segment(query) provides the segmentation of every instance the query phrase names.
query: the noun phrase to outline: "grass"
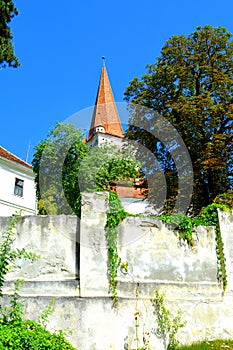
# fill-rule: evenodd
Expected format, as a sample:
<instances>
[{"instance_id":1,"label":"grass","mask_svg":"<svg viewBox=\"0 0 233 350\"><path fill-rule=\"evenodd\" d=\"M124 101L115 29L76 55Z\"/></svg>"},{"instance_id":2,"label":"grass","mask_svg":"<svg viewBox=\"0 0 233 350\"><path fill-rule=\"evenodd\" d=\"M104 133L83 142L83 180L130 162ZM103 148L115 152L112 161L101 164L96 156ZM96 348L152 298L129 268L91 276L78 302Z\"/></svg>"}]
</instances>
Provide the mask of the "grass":
<instances>
[{"instance_id":1,"label":"grass","mask_svg":"<svg viewBox=\"0 0 233 350\"><path fill-rule=\"evenodd\" d=\"M217 340L197 342L190 345L183 345L179 346L178 350L225 350L233 350L233 340L221 340L217 339Z\"/></svg>"}]
</instances>

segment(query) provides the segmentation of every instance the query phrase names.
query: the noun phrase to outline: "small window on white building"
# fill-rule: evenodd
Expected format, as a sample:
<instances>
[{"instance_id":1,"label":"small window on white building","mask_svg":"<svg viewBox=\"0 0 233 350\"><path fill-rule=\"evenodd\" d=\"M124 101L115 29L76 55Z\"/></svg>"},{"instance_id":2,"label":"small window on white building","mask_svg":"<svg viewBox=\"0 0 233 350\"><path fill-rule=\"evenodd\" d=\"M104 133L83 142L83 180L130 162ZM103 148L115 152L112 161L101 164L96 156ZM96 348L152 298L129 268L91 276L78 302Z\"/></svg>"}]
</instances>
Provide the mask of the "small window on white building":
<instances>
[{"instance_id":1,"label":"small window on white building","mask_svg":"<svg viewBox=\"0 0 233 350\"><path fill-rule=\"evenodd\" d=\"M95 127L95 133L100 132L101 133L105 133L105 128L102 126L99 126Z\"/></svg>"},{"instance_id":2,"label":"small window on white building","mask_svg":"<svg viewBox=\"0 0 233 350\"><path fill-rule=\"evenodd\" d=\"M18 178L15 178L15 181L14 194L21 197L23 196L23 187L24 181Z\"/></svg>"}]
</instances>

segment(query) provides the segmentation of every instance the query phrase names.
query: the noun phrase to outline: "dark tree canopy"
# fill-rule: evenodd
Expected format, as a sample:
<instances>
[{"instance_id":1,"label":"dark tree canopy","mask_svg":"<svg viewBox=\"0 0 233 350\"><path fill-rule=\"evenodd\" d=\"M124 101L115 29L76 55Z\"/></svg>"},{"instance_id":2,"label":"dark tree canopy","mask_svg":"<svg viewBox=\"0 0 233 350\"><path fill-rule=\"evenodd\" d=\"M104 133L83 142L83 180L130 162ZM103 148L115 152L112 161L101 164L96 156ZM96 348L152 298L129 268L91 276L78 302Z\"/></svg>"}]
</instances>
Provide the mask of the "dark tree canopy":
<instances>
[{"instance_id":1,"label":"dark tree canopy","mask_svg":"<svg viewBox=\"0 0 233 350\"><path fill-rule=\"evenodd\" d=\"M233 112L233 47L232 34L222 27L215 28L208 25L203 27L197 27L195 31L187 36L181 35L171 37L162 48L161 53L154 64L147 65L147 73L141 79L133 78L125 92L126 100L150 108L159 113L173 124L186 144L191 157L194 175L194 188L192 198L192 203L195 211L208 204L219 194L233 188L233 150L232 146ZM159 140L155 143L148 133L132 127L129 133L131 137L147 144L155 154L161 153L161 142L158 150ZM175 169L170 158L165 157L168 164L163 163L164 171L166 172L167 180L174 184ZM174 190L168 184L168 197L174 195ZM162 155L167 155L165 150ZM153 129L153 123L149 126Z\"/></svg>"},{"instance_id":2,"label":"dark tree canopy","mask_svg":"<svg viewBox=\"0 0 233 350\"><path fill-rule=\"evenodd\" d=\"M9 24L14 16L18 15L18 11L14 4L12 0L0 0L0 68L7 66L15 68L19 66L19 62L17 57L16 57L14 53L14 49L12 41L13 37L12 32L9 26Z\"/></svg>"}]
</instances>

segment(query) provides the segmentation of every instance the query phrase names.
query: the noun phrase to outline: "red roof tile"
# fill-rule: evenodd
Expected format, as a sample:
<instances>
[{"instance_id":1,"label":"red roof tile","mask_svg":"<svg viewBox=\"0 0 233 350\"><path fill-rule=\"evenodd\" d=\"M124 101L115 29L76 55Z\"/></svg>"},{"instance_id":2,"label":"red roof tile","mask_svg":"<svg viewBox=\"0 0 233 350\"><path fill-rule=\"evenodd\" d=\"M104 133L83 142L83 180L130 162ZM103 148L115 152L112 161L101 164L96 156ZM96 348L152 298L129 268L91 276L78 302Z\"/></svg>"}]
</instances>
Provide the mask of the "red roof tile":
<instances>
[{"instance_id":1,"label":"red roof tile","mask_svg":"<svg viewBox=\"0 0 233 350\"><path fill-rule=\"evenodd\" d=\"M107 72L105 65L102 69L99 85L93 115L90 129L88 139L89 141L94 135L94 128L98 126L102 126L105 128L105 132L108 134L119 137L124 137L123 131L119 116L112 91Z\"/></svg>"},{"instance_id":2,"label":"red roof tile","mask_svg":"<svg viewBox=\"0 0 233 350\"><path fill-rule=\"evenodd\" d=\"M22 165L29 168L32 168L32 166L26 162L22 160L10 152L8 151L4 148L0 146L0 157L5 158L12 161Z\"/></svg>"}]
</instances>

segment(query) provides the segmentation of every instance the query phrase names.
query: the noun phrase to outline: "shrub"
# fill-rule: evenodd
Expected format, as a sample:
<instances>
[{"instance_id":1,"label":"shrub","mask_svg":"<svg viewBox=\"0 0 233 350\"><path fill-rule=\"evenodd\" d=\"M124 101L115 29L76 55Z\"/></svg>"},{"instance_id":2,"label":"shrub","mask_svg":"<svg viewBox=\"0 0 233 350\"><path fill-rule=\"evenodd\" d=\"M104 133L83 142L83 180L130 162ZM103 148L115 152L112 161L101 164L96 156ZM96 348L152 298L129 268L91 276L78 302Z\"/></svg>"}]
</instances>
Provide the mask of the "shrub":
<instances>
[{"instance_id":1,"label":"shrub","mask_svg":"<svg viewBox=\"0 0 233 350\"><path fill-rule=\"evenodd\" d=\"M50 332L36 322L35 321L18 319L12 322L2 323L0 325L0 349L3 350L7 349L14 350L67 350L74 350L75 348L66 341L62 332L61 331L53 333Z\"/></svg>"},{"instance_id":2,"label":"shrub","mask_svg":"<svg viewBox=\"0 0 233 350\"><path fill-rule=\"evenodd\" d=\"M229 207L233 209L233 190L228 190L228 191L222 194L219 194L214 200L215 203L220 204L224 204L229 206Z\"/></svg>"}]
</instances>

